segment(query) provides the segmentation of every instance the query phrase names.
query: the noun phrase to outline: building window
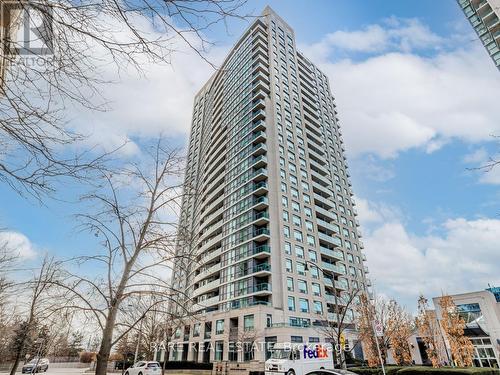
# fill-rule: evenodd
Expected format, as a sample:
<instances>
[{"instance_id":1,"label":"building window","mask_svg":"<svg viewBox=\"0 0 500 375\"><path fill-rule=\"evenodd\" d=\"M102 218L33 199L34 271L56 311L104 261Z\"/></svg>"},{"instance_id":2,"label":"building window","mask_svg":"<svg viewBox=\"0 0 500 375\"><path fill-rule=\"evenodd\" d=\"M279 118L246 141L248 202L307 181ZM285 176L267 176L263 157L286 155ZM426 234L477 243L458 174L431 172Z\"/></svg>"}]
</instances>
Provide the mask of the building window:
<instances>
[{"instance_id":1,"label":"building window","mask_svg":"<svg viewBox=\"0 0 500 375\"><path fill-rule=\"evenodd\" d=\"M309 337L309 343L319 343L320 341L319 337Z\"/></svg>"},{"instance_id":2,"label":"building window","mask_svg":"<svg viewBox=\"0 0 500 375\"><path fill-rule=\"evenodd\" d=\"M307 282L304 280L298 280L298 288L299 292L307 294L308 290L307 289Z\"/></svg>"},{"instance_id":3,"label":"building window","mask_svg":"<svg viewBox=\"0 0 500 375\"><path fill-rule=\"evenodd\" d=\"M307 242L309 246L315 246L315 237L313 235L309 235L308 233L307 238Z\"/></svg>"},{"instance_id":4,"label":"building window","mask_svg":"<svg viewBox=\"0 0 500 375\"><path fill-rule=\"evenodd\" d=\"M196 323L195 325L194 323L193 332L193 337L197 337L200 336L200 323Z\"/></svg>"},{"instance_id":5,"label":"building window","mask_svg":"<svg viewBox=\"0 0 500 375\"><path fill-rule=\"evenodd\" d=\"M290 238L290 228L288 226L284 226L283 231L284 235L286 238Z\"/></svg>"},{"instance_id":6,"label":"building window","mask_svg":"<svg viewBox=\"0 0 500 375\"><path fill-rule=\"evenodd\" d=\"M314 296L321 296L321 288L320 284L316 283L312 283L312 291Z\"/></svg>"},{"instance_id":7,"label":"building window","mask_svg":"<svg viewBox=\"0 0 500 375\"><path fill-rule=\"evenodd\" d=\"M294 290L294 283L293 278L289 277L287 277L287 290L293 292Z\"/></svg>"},{"instance_id":8,"label":"building window","mask_svg":"<svg viewBox=\"0 0 500 375\"><path fill-rule=\"evenodd\" d=\"M299 303L300 309L301 312L308 313L309 311L309 303L307 299L301 299L303 298L299 299Z\"/></svg>"},{"instance_id":9,"label":"building window","mask_svg":"<svg viewBox=\"0 0 500 375\"><path fill-rule=\"evenodd\" d=\"M301 336L291 336L291 342L294 343L303 343L303 337Z\"/></svg>"},{"instance_id":10,"label":"building window","mask_svg":"<svg viewBox=\"0 0 500 375\"><path fill-rule=\"evenodd\" d=\"M216 334L220 334L224 333L224 320L222 319L216 321Z\"/></svg>"},{"instance_id":11,"label":"building window","mask_svg":"<svg viewBox=\"0 0 500 375\"><path fill-rule=\"evenodd\" d=\"M305 264L298 262L297 263L297 273L302 276L305 276L306 274L305 268Z\"/></svg>"},{"instance_id":12,"label":"building window","mask_svg":"<svg viewBox=\"0 0 500 375\"><path fill-rule=\"evenodd\" d=\"M303 259L304 257L304 248L301 246L297 246L299 245L295 246L295 253L297 257L298 258Z\"/></svg>"},{"instance_id":13,"label":"building window","mask_svg":"<svg viewBox=\"0 0 500 375\"><path fill-rule=\"evenodd\" d=\"M254 347L253 343L249 342L245 342L243 345L244 358L244 361L250 361L254 359Z\"/></svg>"},{"instance_id":14,"label":"building window","mask_svg":"<svg viewBox=\"0 0 500 375\"><path fill-rule=\"evenodd\" d=\"M215 344L215 361L222 361L223 359L223 341L216 341Z\"/></svg>"},{"instance_id":15,"label":"building window","mask_svg":"<svg viewBox=\"0 0 500 375\"><path fill-rule=\"evenodd\" d=\"M292 260L288 259L286 259L286 271L289 272L293 272L293 265Z\"/></svg>"},{"instance_id":16,"label":"building window","mask_svg":"<svg viewBox=\"0 0 500 375\"><path fill-rule=\"evenodd\" d=\"M254 315L252 314L253 315L248 315L244 316L244 329L245 331L249 331L254 329Z\"/></svg>"},{"instance_id":17,"label":"building window","mask_svg":"<svg viewBox=\"0 0 500 375\"><path fill-rule=\"evenodd\" d=\"M309 259L314 262L317 262L317 253L315 251L311 250L308 251L309 257Z\"/></svg>"},{"instance_id":18,"label":"building window","mask_svg":"<svg viewBox=\"0 0 500 375\"><path fill-rule=\"evenodd\" d=\"M291 311L295 311L295 298L291 296L289 296L288 299L288 310Z\"/></svg>"},{"instance_id":19,"label":"building window","mask_svg":"<svg viewBox=\"0 0 500 375\"><path fill-rule=\"evenodd\" d=\"M285 242L284 250L285 254L290 255L291 255L291 244L287 242Z\"/></svg>"},{"instance_id":20,"label":"building window","mask_svg":"<svg viewBox=\"0 0 500 375\"><path fill-rule=\"evenodd\" d=\"M323 312L322 303L319 301L314 301L314 312L317 314L322 314Z\"/></svg>"},{"instance_id":21,"label":"building window","mask_svg":"<svg viewBox=\"0 0 500 375\"><path fill-rule=\"evenodd\" d=\"M295 215L293 215L292 220L293 220L293 224L296 226L301 227L301 218L299 216Z\"/></svg>"},{"instance_id":22,"label":"building window","mask_svg":"<svg viewBox=\"0 0 500 375\"><path fill-rule=\"evenodd\" d=\"M266 317L266 327L270 328L271 326L272 328L272 316L271 314L267 314Z\"/></svg>"}]
</instances>

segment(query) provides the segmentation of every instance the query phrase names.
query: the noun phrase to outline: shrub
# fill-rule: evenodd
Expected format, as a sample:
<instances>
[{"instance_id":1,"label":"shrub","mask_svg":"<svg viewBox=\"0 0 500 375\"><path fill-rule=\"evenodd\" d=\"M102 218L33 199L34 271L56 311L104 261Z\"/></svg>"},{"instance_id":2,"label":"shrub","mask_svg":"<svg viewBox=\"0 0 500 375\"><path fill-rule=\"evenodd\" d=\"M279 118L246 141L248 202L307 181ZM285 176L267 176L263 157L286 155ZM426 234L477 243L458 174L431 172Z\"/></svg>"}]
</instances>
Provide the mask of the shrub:
<instances>
[{"instance_id":1,"label":"shrub","mask_svg":"<svg viewBox=\"0 0 500 375\"><path fill-rule=\"evenodd\" d=\"M500 375L500 371L498 369L488 368L478 368L474 367L466 368L453 368L449 367L435 368L423 366L400 367L396 366L385 366L386 375ZM348 369L360 375L383 375L382 369L378 367L377 368L361 367L356 367Z\"/></svg>"},{"instance_id":2,"label":"shrub","mask_svg":"<svg viewBox=\"0 0 500 375\"><path fill-rule=\"evenodd\" d=\"M351 367L353 368L349 368L349 370L356 373L360 375L383 375L383 373L382 368L378 367ZM399 370L403 368L404 367L396 366L385 366L386 375L396 375Z\"/></svg>"},{"instance_id":3,"label":"shrub","mask_svg":"<svg viewBox=\"0 0 500 375\"><path fill-rule=\"evenodd\" d=\"M165 369L175 369L179 370L183 369L204 370L212 370L213 368L213 363L204 363L188 361L167 361L166 364ZM163 362L160 362L160 363L163 368Z\"/></svg>"},{"instance_id":4,"label":"shrub","mask_svg":"<svg viewBox=\"0 0 500 375\"><path fill-rule=\"evenodd\" d=\"M461 374L466 375L500 375L499 369L487 368L479 368L475 367L463 368L455 368L447 367L437 368L416 366L414 367L409 367L403 368L399 370L397 375L457 375Z\"/></svg>"},{"instance_id":5,"label":"shrub","mask_svg":"<svg viewBox=\"0 0 500 375\"><path fill-rule=\"evenodd\" d=\"M81 352L79 355L81 364L82 363L90 363L96 359L96 353L94 352Z\"/></svg>"}]
</instances>

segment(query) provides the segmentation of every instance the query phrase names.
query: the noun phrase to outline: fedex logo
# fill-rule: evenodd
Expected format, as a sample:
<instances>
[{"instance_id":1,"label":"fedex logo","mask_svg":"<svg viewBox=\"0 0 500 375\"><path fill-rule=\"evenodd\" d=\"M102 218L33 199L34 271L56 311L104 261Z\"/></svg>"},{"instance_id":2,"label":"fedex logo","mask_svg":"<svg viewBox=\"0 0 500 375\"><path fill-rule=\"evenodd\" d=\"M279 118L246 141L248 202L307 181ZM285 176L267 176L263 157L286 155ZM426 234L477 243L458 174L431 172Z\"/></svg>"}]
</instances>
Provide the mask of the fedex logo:
<instances>
[{"instance_id":1,"label":"fedex logo","mask_svg":"<svg viewBox=\"0 0 500 375\"><path fill-rule=\"evenodd\" d=\"M304 346L303 355L304 353L304 359L311 358L309 359L316 358L323 359L328 358L328 351L325 347L318 345L313 349L311 349L306 346Z\"/></svg>"}]
</instances>

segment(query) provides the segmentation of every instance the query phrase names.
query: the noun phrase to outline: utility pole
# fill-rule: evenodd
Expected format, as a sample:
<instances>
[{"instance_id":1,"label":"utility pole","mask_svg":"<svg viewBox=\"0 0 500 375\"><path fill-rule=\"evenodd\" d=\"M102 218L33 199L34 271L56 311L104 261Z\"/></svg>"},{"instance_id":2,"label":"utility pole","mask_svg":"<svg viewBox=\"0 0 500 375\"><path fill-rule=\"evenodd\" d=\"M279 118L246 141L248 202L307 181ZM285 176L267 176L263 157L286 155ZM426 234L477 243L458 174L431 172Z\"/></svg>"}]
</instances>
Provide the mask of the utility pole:
<instances>
[{"instance_id":1,"label":"utility pole","mask_svg":"<svg viewBox=\"0 0 500 375\"><path fill-rule=\"evenodd\" d=\"M386 375L385 368L383 361L383 360L380 349L378 338L379 336L383 336L382 327L379 329L378 325L381 325L380 322L374 322L376 321L372 322L372 327L376 344L376 346L378 354L382 369L383 375Z\"/></svg>"},{"instance_id":2,"label":"utility pole","mask_svg":"<svg viewBox=\"0 0 500 375\"><path fill-rule=\"evenodd\" d=\"M139 328L138 337L136 345L135 353L134 358L134 365L137 361L137 360L139 349L142 333L143 318L142 320L141 318Z\"/></svg>"}]
</instances>

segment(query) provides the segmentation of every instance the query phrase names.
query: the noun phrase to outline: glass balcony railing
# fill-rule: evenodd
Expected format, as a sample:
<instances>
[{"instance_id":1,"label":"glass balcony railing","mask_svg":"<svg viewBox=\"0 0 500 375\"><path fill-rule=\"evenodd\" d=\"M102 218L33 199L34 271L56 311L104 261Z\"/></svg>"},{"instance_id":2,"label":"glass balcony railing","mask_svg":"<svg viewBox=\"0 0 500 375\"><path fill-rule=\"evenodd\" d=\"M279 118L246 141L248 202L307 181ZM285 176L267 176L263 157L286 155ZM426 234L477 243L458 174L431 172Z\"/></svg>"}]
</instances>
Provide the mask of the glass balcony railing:
<instances>
[{"instance_id":1,"label":"glass balcony railing","mask_svg":"<svg viewBox=\"0 0 500 375\"><path fill-rule=\"evenodd\" d=\"M262 284L258 284L253 287L253 292L270 291L271 291L271 284L269 283L260 283Z\"/></svg>"}]
</instances>

